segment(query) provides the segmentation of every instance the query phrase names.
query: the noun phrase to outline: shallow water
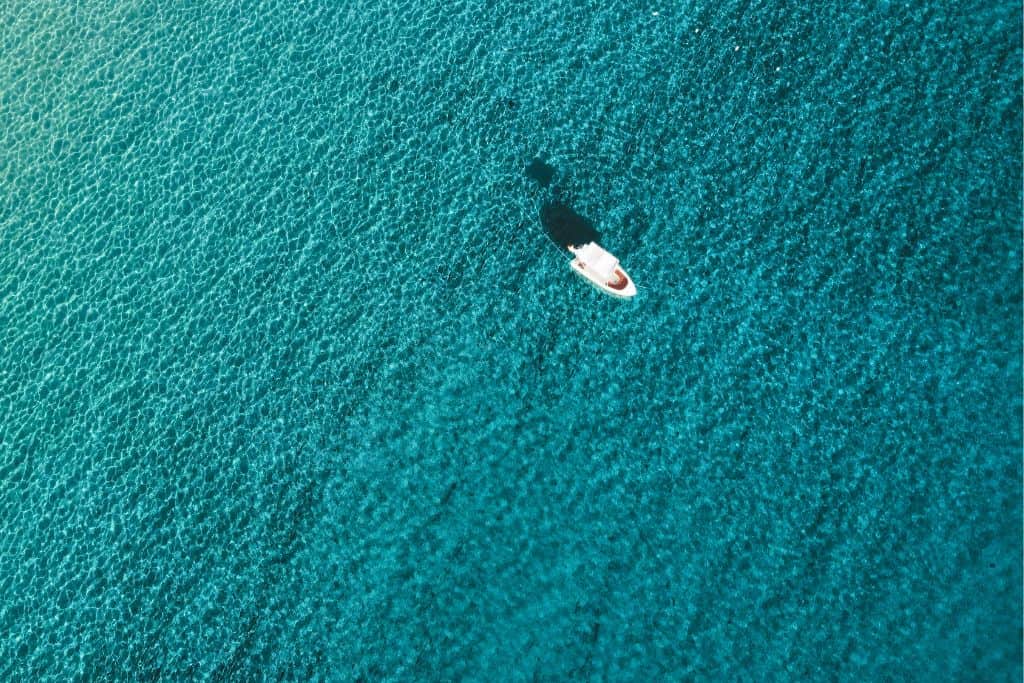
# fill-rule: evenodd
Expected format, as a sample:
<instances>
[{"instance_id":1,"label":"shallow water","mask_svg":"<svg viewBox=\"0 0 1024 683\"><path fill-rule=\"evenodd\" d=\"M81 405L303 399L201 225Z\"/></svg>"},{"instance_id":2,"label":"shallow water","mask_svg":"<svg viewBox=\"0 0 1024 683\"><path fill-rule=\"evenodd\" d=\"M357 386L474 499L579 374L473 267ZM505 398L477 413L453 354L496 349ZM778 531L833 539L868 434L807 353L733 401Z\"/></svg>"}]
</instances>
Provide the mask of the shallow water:
<instances>
[{"instance_id":1,"label":"shallow water","mask_svg":"<svg viewBox=\"0 0 1024 683\"><path fill-rule=\"evenodd\" d=\"M213 8L203 3L90 2L79 8L19 1L0 9L0 411L0 678L13 680L182 679L464 680L1019 680L1021 676L1021 9L1016 3L842 3L684 2L664 7L588 1L537 5L417 2L275 3ZM545 234L552 205L597 231L638 282L640 297L624 304L588 288Z\"/></svg>"}]
</instances>

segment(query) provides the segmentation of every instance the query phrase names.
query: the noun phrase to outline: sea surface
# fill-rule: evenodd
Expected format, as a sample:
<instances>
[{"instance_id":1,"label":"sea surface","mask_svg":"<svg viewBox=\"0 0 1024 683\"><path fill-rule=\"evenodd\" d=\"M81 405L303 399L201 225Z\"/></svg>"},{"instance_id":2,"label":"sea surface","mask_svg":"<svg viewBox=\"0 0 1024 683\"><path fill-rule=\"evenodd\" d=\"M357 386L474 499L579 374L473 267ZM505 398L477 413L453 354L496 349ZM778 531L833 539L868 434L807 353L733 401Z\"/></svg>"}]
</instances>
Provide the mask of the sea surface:
<instances>
[{"instance_id":1,"label":"sea surface","mask_svg":"<svg viewBox=\"0 0 1024 683\"><path fill-rule=\"evenodd\" d=\"M1022 31L1020 2L721 0L535 2L388 0L232 2L11 0L0 5L0 679L7 681L1021 681L1022 657ZM563 228L591 229L631 273L641 293L630 303L606 297L573 274L555 236Z\"/></svg>"}]
</instances>

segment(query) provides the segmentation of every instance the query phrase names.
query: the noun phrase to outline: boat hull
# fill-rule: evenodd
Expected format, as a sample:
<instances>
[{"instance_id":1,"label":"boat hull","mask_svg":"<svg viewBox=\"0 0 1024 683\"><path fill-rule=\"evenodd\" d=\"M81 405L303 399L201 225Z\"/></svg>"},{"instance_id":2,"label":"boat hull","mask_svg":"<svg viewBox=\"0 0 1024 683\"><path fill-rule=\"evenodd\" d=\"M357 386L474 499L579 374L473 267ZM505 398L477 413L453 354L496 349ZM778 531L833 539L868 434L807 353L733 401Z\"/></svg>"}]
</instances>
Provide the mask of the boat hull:
<instances>
[{"instance_id":1,"label":"boat hull","mask_svg":"<svg viewBox=\"0 0 1024 683\"><path fill-rule=\"evenodd\" d=\"M630 299L636 296L637 290L636 285L621 266L617 266L615 270L615 274L626 280L625 285L618 287L611 285L595 274L587 269L578 259L573 259L570 264L572 268L575 272L601 291L614 297L622 299Z\"/></svg>"}]
</instances>

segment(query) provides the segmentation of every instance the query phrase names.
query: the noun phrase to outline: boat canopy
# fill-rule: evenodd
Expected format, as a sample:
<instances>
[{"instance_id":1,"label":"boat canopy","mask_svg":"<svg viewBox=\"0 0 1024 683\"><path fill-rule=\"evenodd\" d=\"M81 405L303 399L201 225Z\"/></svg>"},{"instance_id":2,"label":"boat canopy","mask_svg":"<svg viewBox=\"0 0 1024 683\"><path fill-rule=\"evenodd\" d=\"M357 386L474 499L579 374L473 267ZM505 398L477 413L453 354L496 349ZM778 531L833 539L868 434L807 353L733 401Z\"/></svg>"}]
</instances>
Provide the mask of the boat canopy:
<instances>
[{"instance_id":1,"label":"boat canopy","mask_svg":"<svg viewBox=\"0 0 1024 683\"><path fill-rule=\"evenodd\" d=\"M575 250L576 255L585 266L589 270L605 280L609 280L614 276L615 270L619 263L616 257L593 242L590 242Z\"/></svg>"}]
</instances>

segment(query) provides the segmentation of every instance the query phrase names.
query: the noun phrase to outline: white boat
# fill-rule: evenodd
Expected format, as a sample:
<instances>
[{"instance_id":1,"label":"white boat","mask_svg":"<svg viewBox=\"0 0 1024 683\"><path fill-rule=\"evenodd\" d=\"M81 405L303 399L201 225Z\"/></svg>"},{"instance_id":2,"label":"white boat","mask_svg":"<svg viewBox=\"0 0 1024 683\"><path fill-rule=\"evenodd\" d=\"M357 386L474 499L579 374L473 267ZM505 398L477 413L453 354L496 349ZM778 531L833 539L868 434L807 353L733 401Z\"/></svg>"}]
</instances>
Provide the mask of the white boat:
<instances>
[{"instance_id":1,"label":"white boat","mask_svg":"<svg viewBox=\"0 0 1024 683\"><path fill-rule=\"evenodd\" d=\"M601 290L613 296L621 298L633 298L637 293L637 289L634 283L619 263L617 258L594 242L589 242L581 246L569 245L569 249L575 256L570 266L579 274Z\"/></svg>"}]
</instances>

